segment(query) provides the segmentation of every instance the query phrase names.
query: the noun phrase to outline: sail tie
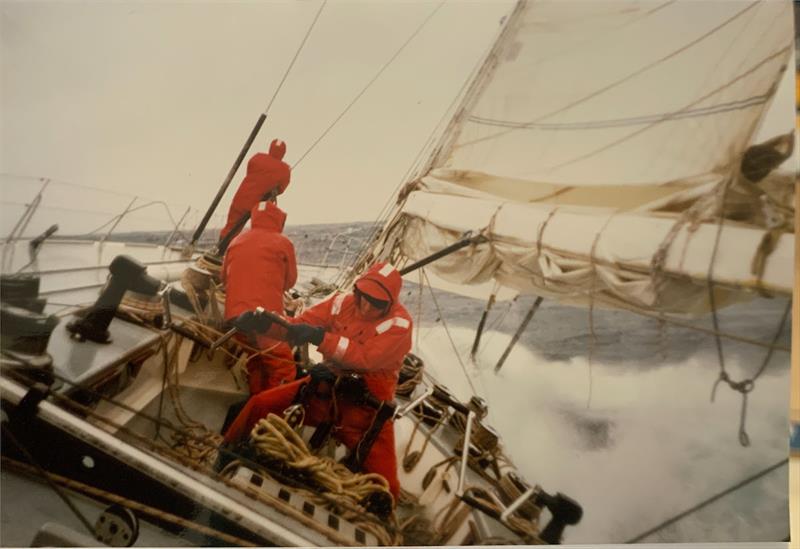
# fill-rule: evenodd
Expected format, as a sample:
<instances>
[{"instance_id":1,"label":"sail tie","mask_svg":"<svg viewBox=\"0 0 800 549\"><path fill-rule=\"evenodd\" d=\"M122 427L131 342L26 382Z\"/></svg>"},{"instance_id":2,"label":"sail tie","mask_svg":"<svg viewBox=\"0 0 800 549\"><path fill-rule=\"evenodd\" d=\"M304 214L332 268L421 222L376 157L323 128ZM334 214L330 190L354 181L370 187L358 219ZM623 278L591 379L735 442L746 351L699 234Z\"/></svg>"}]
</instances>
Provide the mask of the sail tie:
<instances>
[{"instance_id":1,"label":"sail tie","mask_svg":"<svg viewBox=\"0 0 800 549\"><path fill-rule=\"evenodd\" d=\"M589 342L588 365L588 383L589 381L586 409L590 408L591 404L593 388L593 381L592 368L597 338L594 327L594 310L597 276L596 248L602 235L617 212L613 212L606 220L595 236L592 244L589 256L591 271L592 272L591 285L589 292L589 299L588 316L590 336Z\"/></svg>"}]
</instances>

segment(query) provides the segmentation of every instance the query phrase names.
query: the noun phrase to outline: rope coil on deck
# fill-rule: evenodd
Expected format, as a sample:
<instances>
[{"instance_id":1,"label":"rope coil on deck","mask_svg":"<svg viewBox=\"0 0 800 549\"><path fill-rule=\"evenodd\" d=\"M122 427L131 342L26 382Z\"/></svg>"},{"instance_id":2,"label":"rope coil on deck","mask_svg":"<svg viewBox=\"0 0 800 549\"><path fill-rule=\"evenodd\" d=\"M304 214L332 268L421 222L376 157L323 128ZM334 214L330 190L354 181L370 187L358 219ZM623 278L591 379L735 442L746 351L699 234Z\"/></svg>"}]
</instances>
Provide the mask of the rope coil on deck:
<instances>
[{"instance_id":1,"label":"rope coil on deck","mask_svg":"<svg viewBox=\"0 0 800 549\"><path fill-rule=\"evenodd\" d=\"M400 373L400 378L404 380L398 384L394 393L398 396L407 398L412 394L414 390L423 379L424 369L424 363L420 358L410 353L404 358Z\"/></svg>"},{"instance_id":2,"label":"rope coil on deck","mask_svg":"<svg viewBox=\"0 0 800 549\"><path fill-rule=\"evenodd\" d=\"M159 296L149 296L128 290L124 295L119 306L119 311L131 317L135 321L144 324L159 324L165 313L163 302Z\"/></svg>"},{"instance_id":3,"label":"rope coil on deck","mask_svg":"<svg viewBox=\"0 0 800 549\"><path fill-rule=\"evenodd\" d=\"M259 420L251 432L250 438L257 451L269 459L280 461L296 472L301 473L319 487L319 492L301 491L308 497L318 503L334 509L344 518L373 534L383 545L397 545L401 540L394 515L383 523L363 507L363 501L377 493L392 502L392 497L386 480L383 476L373 473L364 474L352 472L343 465L328 458L316 456L310 451L302 439L284 419L270 413L266 418Z\"/></svg>"}]
</instances>

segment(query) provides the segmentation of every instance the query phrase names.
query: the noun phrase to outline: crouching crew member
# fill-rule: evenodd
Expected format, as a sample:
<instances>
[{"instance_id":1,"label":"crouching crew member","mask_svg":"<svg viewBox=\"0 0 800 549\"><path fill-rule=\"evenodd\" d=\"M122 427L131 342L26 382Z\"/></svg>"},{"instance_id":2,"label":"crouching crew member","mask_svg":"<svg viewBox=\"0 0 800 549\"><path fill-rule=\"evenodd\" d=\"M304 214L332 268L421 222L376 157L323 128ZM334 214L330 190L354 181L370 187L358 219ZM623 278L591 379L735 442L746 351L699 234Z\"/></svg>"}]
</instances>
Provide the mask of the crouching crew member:
<instances>
[{"instance_id":1,"label":"crouching crew member","mask_svg":"<svg viewBox=\"0 0 800 549\"><path fill-rule=\"evenodd\" d=\"M257 421L271 413L279 415L296 400L301 389L306 406L305 425L315 425L331 422L330 434L352 451L365 439L365 433L375 430L373 423L378 416L375 406L367 404L365 400L392 402L403 359L412 347L412 324L410 314L399 301L402 279L400 274L391 264L379 263L374 265L355 282L353 293L338 294L303 312L299 317L290 319L291 325L285 333L291 344L314 343L325 359L325 363L312 368L311 375L252 397L225 433L225 442L231 443L248 436ZM363 472L381 474L387 481L395 501L399 493L393 425L390 417L382 425L361 463ZM359 399L346 395L339 396L338 387L344 379L352 380L355 372L365 384ZM336 385L336 398L330 394ZM271 332L280 328L273 326Z\"/></svg>"},{"instance_id":2,"label":"crouching crew member","mask_svg":"<svg viewBox=\"0 0 800 549\"><path fill-rule=\"evenodd\" d=\"M228 321L259 306L270 312L283 313L283 293L292 288L296 282L297 275L295 251L292 243L282 232L287 215L272 201L261 201L251 210L251 229L239 234L231 243L225 255L221 276L226 286L225 317ZM296 379L296 369L293 354L286 342L262 335L251 334L246 338L249 344L265 352L252 358L247 365L249 376L249 387L251 395Z\"/></svg>"}]
</instances>

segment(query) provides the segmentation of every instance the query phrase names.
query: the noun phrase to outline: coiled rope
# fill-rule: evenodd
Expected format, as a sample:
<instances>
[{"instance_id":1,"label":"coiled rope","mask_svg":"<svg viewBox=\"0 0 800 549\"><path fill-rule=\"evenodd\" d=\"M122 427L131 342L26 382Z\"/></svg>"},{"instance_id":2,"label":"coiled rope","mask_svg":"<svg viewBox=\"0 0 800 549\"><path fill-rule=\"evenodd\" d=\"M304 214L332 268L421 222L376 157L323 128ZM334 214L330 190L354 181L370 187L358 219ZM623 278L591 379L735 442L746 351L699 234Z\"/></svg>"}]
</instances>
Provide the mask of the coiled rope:
<instances>
[{"instance_id":1,"label":"coiled rope","mask_svg":"<svg viewBox=\"0 0 800 549\"><path fill-rule=\"evenodd\" d=\"M161 440L151 439L133 431L125 425L117 422L95 412L93 408L83 405L60 393L51 393L50 397L62 404L65 409L76 411L110 427L112 431L120 433L139 443L140 447L151 451L192 469L196 470L237 490L242 491L243 487L238 483L217 473L205 462L200 462L191 458L185 451L165 445L166 441L162 436ZM353 542L343 537L335 530L310 518L280 499L261 492L254 493L245 489L252 497L278 509L282 513L287 515L341 545L349 545ZM55 373L56 379L86 391L90 394L178 434L182 430L162 417L156 418L134 409L81 384L77 384ZM382 523L369 524L365 522L358 525L370 532L387 545L399 545L400 538L398 534L390 536L384 531ZM361 506L347 508L347 502L337 501L341 515L355 523L367 516ZM240 456L233 454L239 461L234 463L244 463L247 467L257 468L258 464L246 460ZM27 379L21 374L12 370L8 373L23 384ZM209 444L208 438L193 439L198 445ZM172 515L173 519L161 517L180 525L182 518ZM220 452L232 454L229 450L219 447L211 447ZM314 499L317 495L311 492L302 491L310 499ZM195 435L188 432L185 438L191 438ZM55 476L51 473L47 472L46 479ZM215 536L223 540L227 539L211 532ZM114 494L106 493L116 498L122 498Z\"/></svg>"},{"instance_id":2,"label":"coiled rope","mask_svg":"<svg viewBox=\"0 0 800 549\"><path fill-rule=\"evenodd\" d=\"M259 420L250 434L251 441L258 452L272 460L278 460L293 470L302 474L320 488L319 492L304 492L311 499L330 508L334 509L346 519L357 524L365 530L373 534L383 545L397 545L400 541L399 531L394 516L384 523L366 511L362 504L365 499L376 493L382 493L389 501L393 501L386 478L376 473L353 473L343 465L325 457L315 456L308 448L303 440L284 419L274 414L269 414L266 418Z\"/></svg>"}]
</instances>

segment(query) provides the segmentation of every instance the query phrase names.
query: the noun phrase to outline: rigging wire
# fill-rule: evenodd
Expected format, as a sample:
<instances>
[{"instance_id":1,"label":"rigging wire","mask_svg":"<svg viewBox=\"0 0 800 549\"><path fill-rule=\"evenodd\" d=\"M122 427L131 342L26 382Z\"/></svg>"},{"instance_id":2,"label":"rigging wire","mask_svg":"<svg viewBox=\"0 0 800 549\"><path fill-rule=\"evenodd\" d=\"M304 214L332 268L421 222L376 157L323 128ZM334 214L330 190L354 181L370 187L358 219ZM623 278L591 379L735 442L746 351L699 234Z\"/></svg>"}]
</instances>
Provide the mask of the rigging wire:
<instances>
[{"instance_id":1,"label":"rigging wire","mask_svg":"<svg viewBox=\"0 0 800 549\"><path fill-rule=\"evenodd\" d=\"M362 89L336 118L311 145L295 163L292 167L292 170L296 169L304 159L329 132L382 74L392 63L425 26L428 22L441 8L444 5L444 1L439 3L435 9L431 12L394 54Z\"/></svg>"},{"instance_id":2,"label":"rigging wire","mask_svg":"<svg viewBox=\"0 0 800 549\"><path fill-rule=\"evenodd\" d=\"M31 180L28 184L32 184L35 182L42 182L48 180L56 184L86 189L105 193L122 197L133 198L135 195L123 192L103 189L82 184L74 183L62 180L29 175L19 174L8 172L0 172L0 177L19 178L17 179Z\"/></svg>"},{"instance_id":3,"label":"rigging wire","mask_svg":"<svg viewBox=\"0 0 800 549\"><path fill-rule=\"evenodd\" d=\"M750 75L763 66L790 51L791 46L786 46L768 55L737 76L706 94L692 101L683 107L673 112L676 114L681 113L702 102ZM662 121L655 121L642 128L627 134L591 151L582 154L545 169L545 173L549 173L587 159L596 156L641 134L659 125ZM774 85L770 92L774 94Z\"/></svg>"},{"instance_id":4,"label":"rigging wire","mask_svg":"<svg viewBox=\"0 0 800 549\"><path fill-rule=\"evenodd\" d=\"M657 123L691 118L695 118L746 109L755 106L762 105L768 101L772 95L771 93L764 93L744 99L703 107L681 111L671 111L633 117L577 122L551 123L525 123L475 116L470 116L468 120L477 124L511 128L516 129L531 129L546 131L590 130L634 126L653 122Z\"/></svg>"},{"instance_id":5,"label":"rigging wire","mask_svg":"<svg viewBox=\"0 0 800 549\"><path fill-rule=\"evenodd\" d=\"M420 269L424 276L427 287L434 303L450 343L467 381L474 396L479 396L464 363L461 358L456 345L450 333L450 331L444 316L439 305L427 274L424 269L424 268Z\"/></svg>"},{"instance_id":6,"label":"rigging wire","mask_svg":"<svg viewBox=\"0 0 800 549\"><path fill-rule=\"evenodd\" d=\"M49 373L54 379L86 393L92 396L128 412L135 416L151 422L157 428L164 428L175 433L180 433L181 430L169 421L164 419L159 419L125 404L94 389L88 385L83 383L73 381L53 371ZM197 437L195 442L202 443L206 443L203 439ZM12 360L18 360L18 358L7 354ZM67 396L59 395L60 398L70 399ZM14 374L12 370L10 378L14 379ZM14 381L23 382L19 378ZM225 449L218 448L221 452Z\"/></svg>"},{"instance_id":7,"label":"rigging wire","mask_svg":"<svg viewBox=\"0 0 800 549\"><path fill-rule=\"evenodd\" d=\"M425 151L430 149L435 137L441 130L446 119L452 118L456 107L465 93L467 89L481 69L493 47L491 43L471 69L467 77L438 121L433 127L428 137L410 165L388 198L378 215L368 236L359 250L356 260L356 264L363 261L377 233L381 232L392 211L392 203L402 186L409 181L411 174L420 169L421 160ZM343 281L343 272L336 280L337 287Z\"/></svg>"},{"instance_id":8,"label":"rigging wire","mask_svg":"<svg viewBox=\"0 0 800 549\"><path fill-rule=\"evenodd\" d=\"M126 426L113 421L97 413L87 406L79 404L66 395L58 393L51 393L51 397L61 402L66 402L80 411L108 425L115 427L121 432L137 440L156 453L174 460L193 469L210 473L211 477L241 491L241 486L205 465L193 462L191 456L187 456L176 453L173 446L169 444L165 446L157 444L155 440L151 440L130 430ZM159 424L184 435L186 438L217 450L220 454L224 454L235 459L250 468L256 469L260 466L249 458L228 449L225 445L212 444L205 439L196 436L190 431L182 432L174 427L170 422L154 420ZM101 399L133 412L137 416L153 420L149 415L134 410L94 390L79 383L75 383L55 374L53 378L62 380L73 386L84 389ZM346 501L337 500L335 505L342 505L344 510L351 514L358 511L348 505ZM9 372L12 378L24 377L19 373L12 370ZM312 521L306 525L316 529L314 521ZM330 539L338 540L341 544L343 540L334 536ZM330 536L332 532L325 530L324 534ZM275 499L275 503L281 504L279 500ZM95 493L94 495L104 495Z\"/></svg>"},{"instance_id":9,"label":"rigging wire","mask_svg":"<svg viewBox=\"0 0 800 549\"><path fill-rule=\"evenodd\" d=\"M8 424L3 426L3 433L8 436L10 440L20 451L37 472L57 494L79 520L93 539L97 536L94 529L88 520L69 497L66 492L56 483L49 472L44 469L27 449L17 438Z\"/></svg>"},{"instance_id":10,"label":"rigging wire","mask_svg":"<svg viewBox=\"0 0 800 549\"><path fill-rule=\"evenodd\" d=\"M147 203L127 210L120 214L117 214L111 219L99 227L93 230L78 236L88 236L96 233L111 224L121 220L125 217L134 212L153 205L162 205L164 208L170 221L177 231L178 223L173 216L166 202L162 201L151 201ZM155 220L159 218L149 217L147 219Z\"/></svg>"},{"instance_id":11,"label":"rigging wire","mask_svg":"<svg viewBox=\"0 0 800 549\"><path fill-rule=\"evenodd\" d=\"M229 535L182 518L117 495L82 484L74 480L42 469L30 458L38 474L50 482L54 489L58 492L58 486L53 483L64 483L67 487L80 491L91 497L101 497L116 503L120 503L155 517L165 519L182 526L194 528L201 532L210 533L222 540L242 540ZM125 425L111 420L97 413L89 407L79 404L68 396L57 393L49 393L51 397L62 403L66 402L80 411L112 427L142 443L157 454L173 459L182 464L197 470L197 466L187 461L188 457L177 454L171 444L160 446L155 439L151 440L132 431ZM104 401L128 411L139 417L152 421L158 426L163 426L181 435L181 430L168 421L154 418L143 412L136 410L105 395L84 384L72 381L51 371L54 379L68 384ZM238 460L249 467L259 467L248 458L221 446L211 444L206 440L189 433L183 433L187 438L200 444L209 446L228 456ZM235 484L228 481L218 473L211 469L212 477L236 488ZM22 383L24 376L12 370L10 378Z\"/></svg>"},{"instance_id":12,"label":"rigging wire","mask_svg":"<svg viewBox=\"0 0 800 549\"><path fill-rule=\"evenodd\" d=\"M555 110L548 112L527 124L536 124L571 109L588 101L635 78L666 61L682 53L711 36L750 10L759 5L760 1L755 1L718 25L692 41L660 58L653 61L631 73L622 77L607 85L575 100ZM513 128L466 142L459 146L463 147L504 135L518 128Z\"/></svg>"},{"instance_id":13,"label":"rigging wire","mask_svg":"<svg viewBox=\"0 0 800 549\"><path fill-rule=\"evenodd\" d=\"M173 524L225 542L244 547L257 546L252 542L220 531L203 524L189 520L128 498L88 485L77 480L53 473L49 473L55 482L91 498L99 498L108 503L122 505L137 513L141 513L155 519L169 522ZM27 474L34 473L35 469L21 462L2 456L3 464Z\"/></svg>"},{"instance_id":14,"label":"rigging wire","mask_svg":"<svg viewBox=\"0 0 800 549\"><path fill-rule=\"evenodd\" d=\"M772 344L722 331L718 331L678 320L667 316L649 312L641 309L601 299L599 300L609 305L615 306L622 310L648 318L654 319L664 323L713 336L717 336L754 346L777 350L787 352L791 352L791 346L780 345L775 342Z\"/></svg>"},{"instance_id":15,"label":"rigging wire","mask_svg":"<svg viewBox=\"0 0 800 549\"><path fill-rule=\"evenodd\" d=\"M519 296L519 293L512 299L510 299L505 311L496 316L494 320L483 331L488 334L487 337L483 338L483 344L481 348L485 349L489 347L489 343L493 340L495 334L500 333L500 329L503 325L508 315L511 311ZM480 347L476 354L476 357L482 354Z\"/></svg>"},{"instance_id":16,"label":"rigging wire","mask_svg":"<svg viewBox=\"0 0 800 549\"><path fill-rule=\"evenodd\" d=\"M725 490L712 496L711 497L667 520L639 535L624 542L626 544L630 544L637 543L688 516L696 512L710 504L760 478L783 466L788 464L789 459L785 458L763 470L745 479Z\"/></svg>"},{"instance_id":17,"label":"rigging wire","mask_svg":"<svg viewBox=\"0 0 800 549\"><path fill-rule=\"evenodd\" d=\"M575 40L566 47L552 52L548 51L544 52L544 56L534 59L531 66L535 68L539 66L545 61L551 61L577 52L588 51L594 48L597 41L606 39L610 36L617 36L627 28L641 22L656 13L674 4L678 0L669 0L664 3L614 26L603 27L601 32L584 39Z\"/></svg>"},{"instance_id":18,"label":"rigging wire","mask_svg":"<svg viewBox=\"0 0 800 549\"><path fill-rule=\"evenodd\" d=\"M323 0L323 1L306 33L293 58L287 68L273 95L263 113L264 115L268 114L271 107L300 54L304 47L327 2L327 0Z\"/></svg>"},{"instance_id":19,"label":"rigging wire","mask_svg":"<svg viewBox=\"0 0 800 549\"><path fill-rule=\"evenodd\" d=\"M128 198L148 198L124 192L83 184L76 183L58 179L5 172L0 172L0 177L6 177L27 180L31 181L25 184L32 185L37 182L47 182L52 183L56 186L60 185L93 191L98 193L111 195ZM70 211L96 213L107 213L115 216L115 212L78 209L71 210L67 208L63 208L52 206L41 206L56 209ZM182 209L186 207L186 204L178 204L173 202L159 201L153 201L162 203L168 206L178 207ZM12 201L1 200L3 204L18 205L26 206L28 204Z\"/></svg>"}]
</instances>

